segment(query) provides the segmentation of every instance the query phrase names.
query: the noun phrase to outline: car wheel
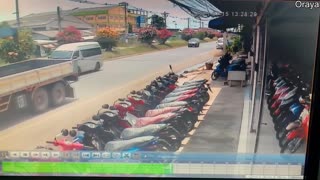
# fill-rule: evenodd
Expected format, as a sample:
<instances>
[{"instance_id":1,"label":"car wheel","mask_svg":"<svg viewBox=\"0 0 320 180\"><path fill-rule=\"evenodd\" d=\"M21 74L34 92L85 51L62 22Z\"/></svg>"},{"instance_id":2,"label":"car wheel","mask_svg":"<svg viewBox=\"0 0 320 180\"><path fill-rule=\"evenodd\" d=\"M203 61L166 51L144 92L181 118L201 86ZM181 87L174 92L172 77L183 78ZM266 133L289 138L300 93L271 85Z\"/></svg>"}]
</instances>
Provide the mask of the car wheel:
<instances>
[{"instance_id":1,"label":"car wheel","mask_svg":"<svg viewBox=\"0 0 320 180\"><path fill-rule=\"evenodd\" d=\"M99 71L101 67L100 63L96 63L96 65L94 71Z\"/></svg>"}]
</instances>

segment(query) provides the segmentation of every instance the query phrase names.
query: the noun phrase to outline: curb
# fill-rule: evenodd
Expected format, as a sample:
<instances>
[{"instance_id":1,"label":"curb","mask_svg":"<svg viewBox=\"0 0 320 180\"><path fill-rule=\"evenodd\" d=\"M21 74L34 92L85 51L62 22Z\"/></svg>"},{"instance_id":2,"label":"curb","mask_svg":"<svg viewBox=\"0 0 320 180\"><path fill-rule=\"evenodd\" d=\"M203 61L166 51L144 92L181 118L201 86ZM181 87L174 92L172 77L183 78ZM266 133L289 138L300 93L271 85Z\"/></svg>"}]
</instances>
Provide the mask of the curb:
<instances>
[{"instance_id":1,"label":"curb","mask_svg":"<svg viewBox=\"0 0 320 180\"><path fill-rule=\"evenodd\" d=\"M138 53L130 55L121 56L109 59L105 59L103 60L104 62L107 61L112 61L124 58L126 58L134 56L138 56L147 54L157 52L166 51L175 49L180 48L186 46L184 45L182 46L180 46L166 49L154 50L142 53ZM207 42L202 42L204 43L208 43L213 42L215 41L211 41Z\"/></svg>"}]
</instances>

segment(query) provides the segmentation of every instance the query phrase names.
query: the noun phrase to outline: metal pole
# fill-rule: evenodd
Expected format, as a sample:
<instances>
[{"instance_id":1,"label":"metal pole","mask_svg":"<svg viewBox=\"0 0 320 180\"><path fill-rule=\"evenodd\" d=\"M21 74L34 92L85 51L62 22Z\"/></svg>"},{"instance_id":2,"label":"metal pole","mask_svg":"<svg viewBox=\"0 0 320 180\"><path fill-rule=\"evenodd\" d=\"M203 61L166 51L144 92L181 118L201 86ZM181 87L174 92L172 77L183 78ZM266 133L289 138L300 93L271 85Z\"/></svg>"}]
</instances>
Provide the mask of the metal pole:
<instances>
[{"instance_id":1,"label":"metal pole","mask_svg":"<svg viewBox=\"0 0 320 180\"><path fill-rule=\"evenodd\" d=\"M61 10L59 6L57 6L57 10L58 22L58 27L60 33L62 31L61 22Z\"/></svg>"},{"instance_id":2,"label":"metal pole","mask_svg":"<svg viewBox=\"0 0 320 180\"><path fill-rule=\"evenodd\" d=\"M125 3L124 6L125 4L125 33L127 36L128 32L128 28L127 15L127 5L129 4Z\"/></svg>"},{"instance_id":3,"label":"metal pole","mask_svg":"<svg viewBox=\"0 0 320 180\"><path fill-rule=\"evenodd\" d=\"M255 102L256 93L257 77L257 71L255 71L255 64L259 62L258 61L260 50L259 52L260 46L260 25L257 25L257 27L256 31L257 31L256 35L255 58L255 63L253 64L252 65L254 69L254 77L253 88L252 101L251 105L250 120L250 132L254 132L257 131L253 128L254 122L253 123L254 117L254 108L256 103Z\"/></svg>"},{"instance_id":4,"label":"metal pole","mask_svg":"<svg viewBox=\"0 0 320 180\"><path fill-rule=\"evenodd\" d=\"M19 0L15 0L16 6L16 17L17 25L17 29L20 29L20 23L19 10Z\"/></svg>"},{"instance_id":5,"label":"metal pole","mask_svg":"<svg viewBox=\"0 0 320 180\"><path fill-rule=\"evenodd\" d=\"M164 15L165 27L167 27L167 17L169 13L168 14L165 10L163 14Z\"/></svg>"},{"instance_id":6,"label":"metal pole","mask_svg":"<svg viewBox=\"0 0 320 180\"><path fill-rule=\"evenodd\" d=\"M267 17L266 20L264 31L264 52L263 63L259 66L263 66L262 73L262 77L261 92L260 97L258 117L257 132L255 147L254 153L256 153L257 149L257 145L259 142L259 135L261 123L263 110L264 95L265 91L266 75L266 67L267 63L268 53L269 48L268 47L270 43L270 40L268 34L269 30L268 23L269 25L269 21Z\"/></svg>"},{"instance_id":7,"label":"metal pole","mask_svg":"<svg viewBox=\"0 0 320 180\"><path fill-rule=\"evenodd\" d=\"M188 19L188 30L190 27L190 18L186 18Z\"/></svg>"}]
</instances>

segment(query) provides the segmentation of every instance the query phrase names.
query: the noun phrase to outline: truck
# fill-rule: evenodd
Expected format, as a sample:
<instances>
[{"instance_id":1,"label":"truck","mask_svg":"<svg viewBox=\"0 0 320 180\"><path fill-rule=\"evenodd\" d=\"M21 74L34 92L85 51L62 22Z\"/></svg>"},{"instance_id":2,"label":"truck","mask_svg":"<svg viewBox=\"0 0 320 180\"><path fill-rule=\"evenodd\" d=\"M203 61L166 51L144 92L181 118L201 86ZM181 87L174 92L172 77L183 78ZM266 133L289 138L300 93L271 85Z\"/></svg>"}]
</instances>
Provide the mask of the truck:
<instances>
[{"instance_id":1,"label":"truck","mask_svg":"<svg viewBox=\"0 0 320 180\"><path fill-rule=\"evenodd\" d=\"M70 84L78 80L77 65L72 61L68 61L49 59L44 60L42 59L33 59L35 60L30 60L12 64L0 67L0 113L12 109L16 110L23 109L31 109L36 113L40 113L46 111L51 106L58 106L64 103L66 97L74 98L74 91Z\"/></svg>"}]
</instances>

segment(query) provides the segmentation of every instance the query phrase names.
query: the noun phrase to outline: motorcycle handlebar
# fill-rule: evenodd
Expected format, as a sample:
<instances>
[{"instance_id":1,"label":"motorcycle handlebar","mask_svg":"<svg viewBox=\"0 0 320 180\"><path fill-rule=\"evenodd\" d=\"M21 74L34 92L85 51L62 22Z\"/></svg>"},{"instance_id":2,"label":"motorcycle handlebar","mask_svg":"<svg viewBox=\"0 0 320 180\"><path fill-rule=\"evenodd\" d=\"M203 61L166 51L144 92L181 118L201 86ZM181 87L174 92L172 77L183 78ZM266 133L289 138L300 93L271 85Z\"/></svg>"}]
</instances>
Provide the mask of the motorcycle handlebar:
<instances>
[{"instance_id":1,"label":"motorcycle handlebar","mask_svg":"<svg viewBox=\"0 0 320 180\"><path fill-rule=\"evenodd\" d=\"M50 144L54 144L56 142L50 141L46 141L46 143Z\"/></svg>"}]
</instances>

